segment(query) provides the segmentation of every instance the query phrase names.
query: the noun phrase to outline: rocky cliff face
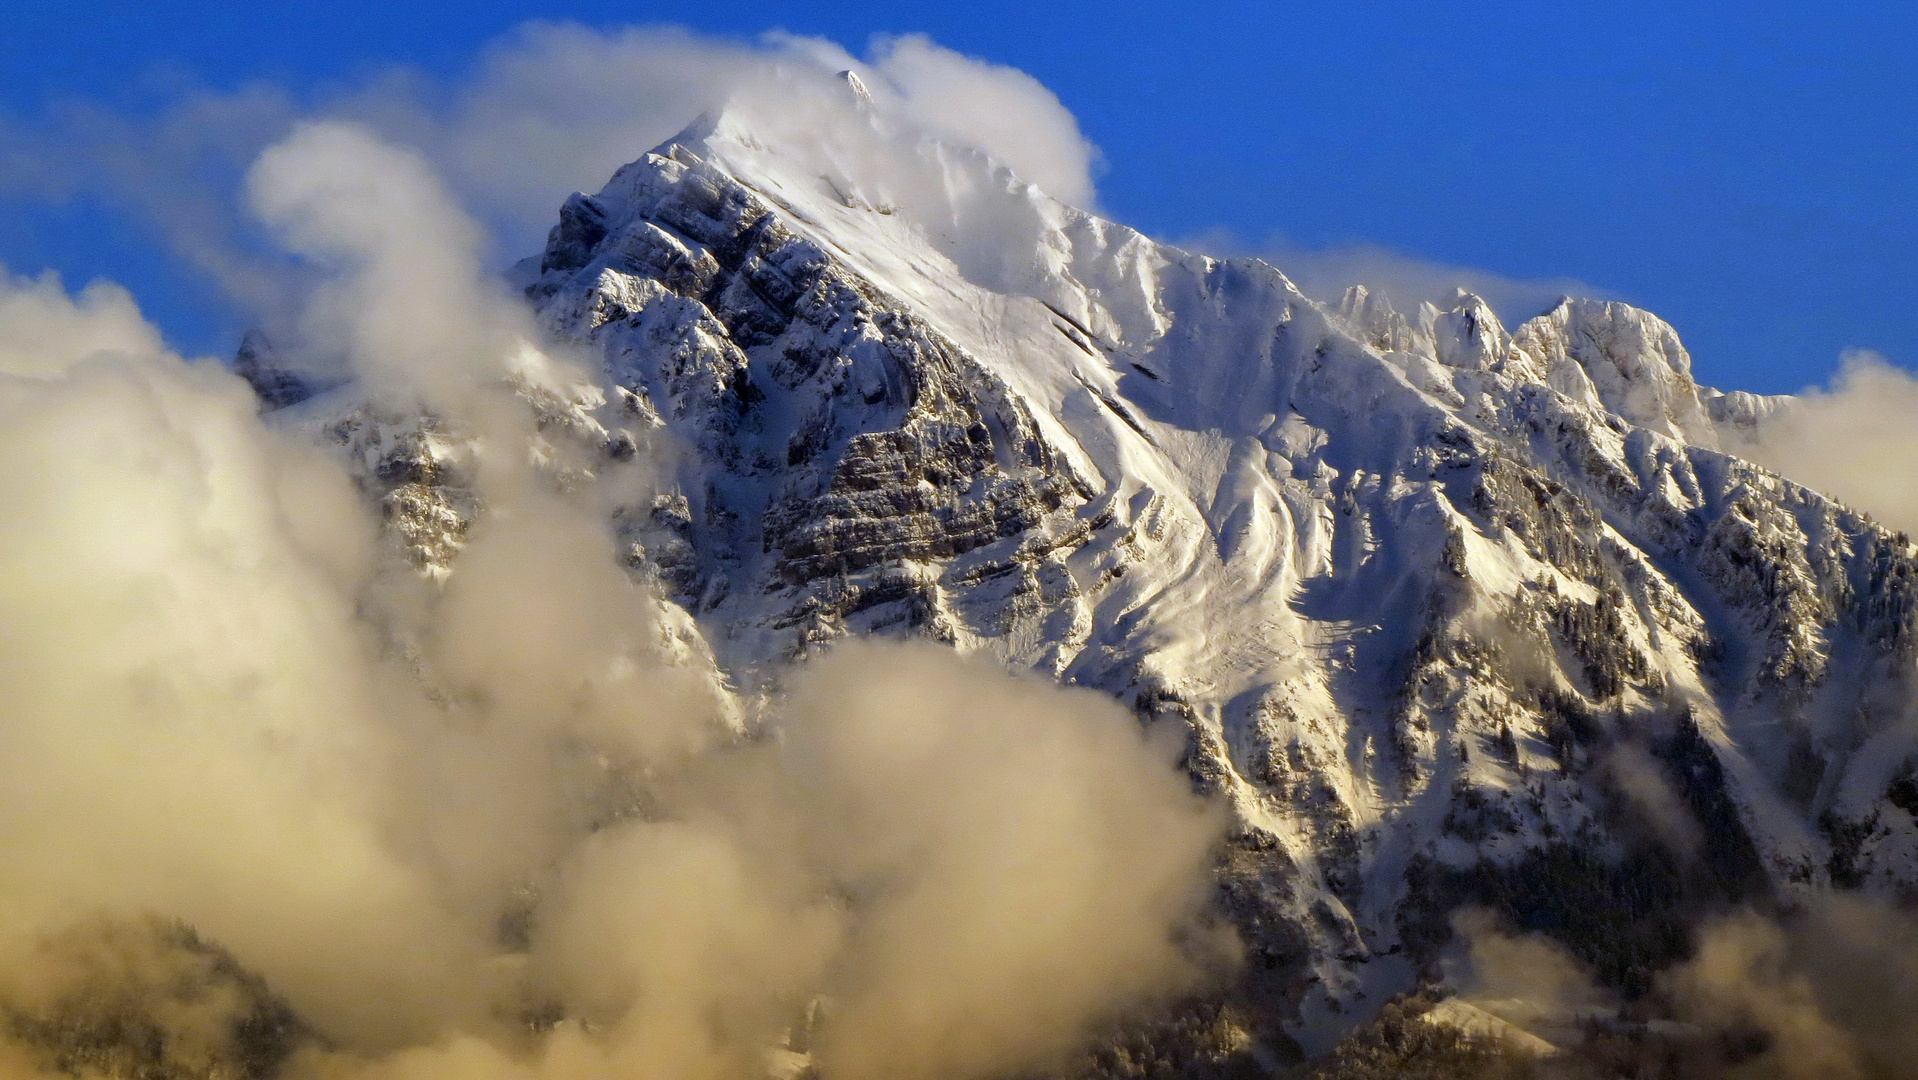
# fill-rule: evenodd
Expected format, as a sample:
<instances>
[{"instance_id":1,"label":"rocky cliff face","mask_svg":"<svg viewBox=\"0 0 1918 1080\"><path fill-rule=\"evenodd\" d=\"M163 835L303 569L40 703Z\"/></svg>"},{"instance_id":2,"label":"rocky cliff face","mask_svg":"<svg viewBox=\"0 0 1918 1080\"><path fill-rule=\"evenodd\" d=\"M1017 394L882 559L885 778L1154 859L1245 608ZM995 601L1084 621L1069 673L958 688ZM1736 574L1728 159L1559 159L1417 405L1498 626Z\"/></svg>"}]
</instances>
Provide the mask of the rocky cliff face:
<instances>
[{"instance_id":1,"label":"rocky cliff face","mask_svg":"<svg viewBox=\"0 0 1918 1080\"><path fill-rule=\"evenodd\" d=\"M1476 296L1406 315L1359 289L1332 307L1307 298L1269 264L1195 256L1063 205L965 154L938 159L951 189L973 192L964 221L909 220L845 175L822 174L723 119L694 128L564 205L544 251L515 272L549 330L602 358L602 387L539 406L583 447L614 460L649 445L668 466L649 496L615 519L632 566L689 612L738 686L761 685L783 661L850 634L919 634L1117 695L1146 722L1184 726L1190 775L1235 811L1219 894L1249 945L1246 972L1229 1005L1259 1039L1317 1045L1429 974L1456 905L1485 904L1566 944L1627 991L1681 953L1689 919L1737 903L1840 888L1906 895L1918 887L1918 748L1904 723L1918 649L1918 548L1846 507L1719 450L1719 425L1750 425L1776 402L1699 388L1673 328L1634 307L1569 299L1511 331ZM369 416L338 390L292 409L352 449L420 566L444 572L475 509L458 482L457 438L426 422ZM954 228L990 221L1012 259L990 262Z\"/></svg>"}]
</instances>

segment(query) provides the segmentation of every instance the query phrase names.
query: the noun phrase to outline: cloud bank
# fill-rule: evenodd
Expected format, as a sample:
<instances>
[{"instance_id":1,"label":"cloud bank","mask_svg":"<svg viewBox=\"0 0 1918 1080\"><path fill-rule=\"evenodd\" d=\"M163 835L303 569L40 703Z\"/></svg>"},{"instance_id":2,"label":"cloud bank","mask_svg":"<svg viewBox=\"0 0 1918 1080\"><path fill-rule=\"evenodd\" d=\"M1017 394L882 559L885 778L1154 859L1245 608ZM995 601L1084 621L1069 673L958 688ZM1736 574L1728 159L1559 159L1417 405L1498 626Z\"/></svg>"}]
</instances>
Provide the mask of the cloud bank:
<instances>
[{"instance_id":1,"label":"cloud bank","mask_svg":"<svg viewBox=\"0 0 1918 1080\"><path fill-rule=\"evenodd\" d=\"M371 411L441 417L482 510L444 584L410 569L339 460L292 425L263 423L248 387L217 363L172 355L122 290L96 284L71 297L53 279L0 281L0 699L0 828L10 859L0 890L0 1007L15 1018L0 1067L27 1076L73 1067L87 1031L149 1030L162 1063L258 1064L297 1077L763 1076L769 1055L806 1053L835 1077L977 1077L1042 1066L1120 1013L1196 987L1223 947L1195 930L1222 821L1125 710L1101 696L1009 675L929 646L849 644L795 672L769 711L749 712L723 684L686 619L618 566L602 501L634 482L534 424L525 389L582 394L580 371L480 269L478 225L457 211L429 161L356 124L306 124L263 152L244 182L251 214L313 274L291 347L350 367ZM561 482L604 467L600 484Z\"/></svg>"}]
</instances>

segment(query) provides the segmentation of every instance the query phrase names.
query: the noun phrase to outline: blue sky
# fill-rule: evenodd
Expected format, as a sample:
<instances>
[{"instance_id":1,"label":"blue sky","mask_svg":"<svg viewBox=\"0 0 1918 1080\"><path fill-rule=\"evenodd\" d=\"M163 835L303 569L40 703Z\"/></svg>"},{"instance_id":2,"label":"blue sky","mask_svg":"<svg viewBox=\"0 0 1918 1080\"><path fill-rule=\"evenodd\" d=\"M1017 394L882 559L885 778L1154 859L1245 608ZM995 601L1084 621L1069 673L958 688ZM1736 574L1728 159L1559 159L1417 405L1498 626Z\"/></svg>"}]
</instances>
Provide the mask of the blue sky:
<instances>
[{"instance_id":1,"label":"blue sky","mask_svg":"<svg viewBox=\"0 0 1918 1080\"><path fill-rule=\"evenodd\" d=\"M0 121L46 131L49 112L77 99L138 118L192 88L224 90L263 80L313 102L404 64L430 82L461 79L489 43L528 18L572 19L596 26L669 23L742 39L776 28L832 39L859 53L873 33L922 31L944 46L1027 71L1056 93L1104 155L1098 195L1107 214L1159 237L1272 253L1365 246L1522 280L1570 278L1659 312L1684 335L1705 381L1773 393L1825 380L1846 347L1870 347L1909 368L1918 358L1918 4L1692 4L1039 4L978 1L963 4L545 3L376 4L359 0L301 5L11 0L0 14ZM50 202L0 177L0 261L18 273L58 268L74 283L99 274L124 282L184 349L230 349L236 318L218 288L174 260L149 228L111 203L77 193Z\"/></svg>"}]
</instances>

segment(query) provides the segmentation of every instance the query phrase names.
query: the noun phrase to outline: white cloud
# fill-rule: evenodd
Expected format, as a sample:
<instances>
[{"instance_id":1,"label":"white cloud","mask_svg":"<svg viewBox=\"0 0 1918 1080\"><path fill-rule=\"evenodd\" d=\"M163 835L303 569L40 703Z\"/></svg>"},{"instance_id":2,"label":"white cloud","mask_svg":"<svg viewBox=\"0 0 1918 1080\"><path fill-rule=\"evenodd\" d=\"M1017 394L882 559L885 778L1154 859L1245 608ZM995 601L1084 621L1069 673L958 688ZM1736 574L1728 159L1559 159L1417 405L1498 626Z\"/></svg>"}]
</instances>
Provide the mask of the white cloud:
<instances>
[{"instance_id":1,"label":"white cloud","mask_svg":"<svg viewBox=\"0 0 1918 1080\"><path fill-rule=\"evenodd\" d=\"M103 354L146 358L167 353L158 333L144 318L130 293L112 282L92 281L76 296L69 297L58 275L49 270L36 279L15 277L0 267L0 374L24 376L60 375L81 361Z\"/></svg>"},{"instance_id":2,"label":"white cloud","mask_svg":"<svg viewBox=\"0 0 1918 1080\"><path fill-rule=\"evenodd\" d=\"M1769 415L1749 431L1723 431L1727 449L1868 513L1889 527L1918 536L1918 378L1867 349L1846 352L1840 370L1828 388L1808 388L1782 409Z\"/></svg>"},{"instance_id":3,"label":"white cloud","mask_svg":"<svg viewBox=\"0 0 1918 1080\"><path fill-rule=\"evenodd\" d=\"M570 24L536 23L523 27L489 49L474 76L454 89L454 105L436 118L424 118L414 132L484 210L496 210L517 229L549 227L559 199L573 189L596 190L613 171L677 132L703 113L737 105L778 126L827 123L820 110L852 114L852 101L834 77L839 70L856 70L883 104L914 126L956 144L982 150L1055 197L1086 206L1097 198L1091 172L1098 155L1055 95L1025 73L947 50L921 35L877 39L863 61L828 40L774 34L753 45L706 38L677 29L633 28L605 33ZM416 98L415 90L402 87L401 97Z\"/></svg>"},{"instance_id":4,"label":"white cloud","mask_svg":"<svg viewBox=\"0 0 1918 1080\"><path fill-rule=\"evenodd\" d=\"M940 46L922 34L878 39L867 62L899 95L908 111L933 131L961 144L976 146L1011 167L1022 178L1064 202L1090 209L1096 202L1093 173L1100 160L1097 149L1083 137L1076 120L1051 91L1025 72L963 55Z\"/></svg>"}]
</instances>

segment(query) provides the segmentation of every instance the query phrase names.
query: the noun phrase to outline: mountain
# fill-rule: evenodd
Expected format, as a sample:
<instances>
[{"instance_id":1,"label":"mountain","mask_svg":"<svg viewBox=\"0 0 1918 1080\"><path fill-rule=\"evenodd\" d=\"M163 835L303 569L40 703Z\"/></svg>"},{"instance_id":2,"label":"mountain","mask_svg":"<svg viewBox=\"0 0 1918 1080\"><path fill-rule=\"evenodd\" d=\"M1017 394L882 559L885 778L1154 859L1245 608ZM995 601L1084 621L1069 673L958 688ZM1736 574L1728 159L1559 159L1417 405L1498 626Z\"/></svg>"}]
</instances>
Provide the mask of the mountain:
<instances>
[{"instance_id":1,"label":"mountain","mask_svg":"<svg viewBox=\"0 0 1918 1080\"><path fill-rule=\"evenodd\" d=\"M1243 975L1221 1005L1268 1051L1322 1049L1394 995L1437 982L1455 908L1478 904L1562 942L1610 987L1636 993L1686 952L1686 928L1708 913L1841 891L1901 896L1918 887L1918 747L1902 724L1918 650L1918 548L1840 503L1720 450L1720 436L1790 403L1699 387L1675 330L1631 305L1570 299L1510 329L1475 295L1405 313L1359 287L1333 303L1307 297L1275 266L1189 253L1045 196L987 157L875 125L869 142L907 168L862 173L860 154L769 142L736 113L706 119L564 204L545 248L512 276L551 333L600 359L601 384L534 402L555 430L613 459L670 446L658 488L614 516L630 567L678 604L733 685L750 695L790 660L857 634L918 635L1116 696L1148 724L1182 726L1191 780L1232 808L1218 894L1247 946ZM420 567L447 573L475 507L447 438L421 418L371 416L346 387L277 413L348 444Z\"/></svg>"}]
</instances>

